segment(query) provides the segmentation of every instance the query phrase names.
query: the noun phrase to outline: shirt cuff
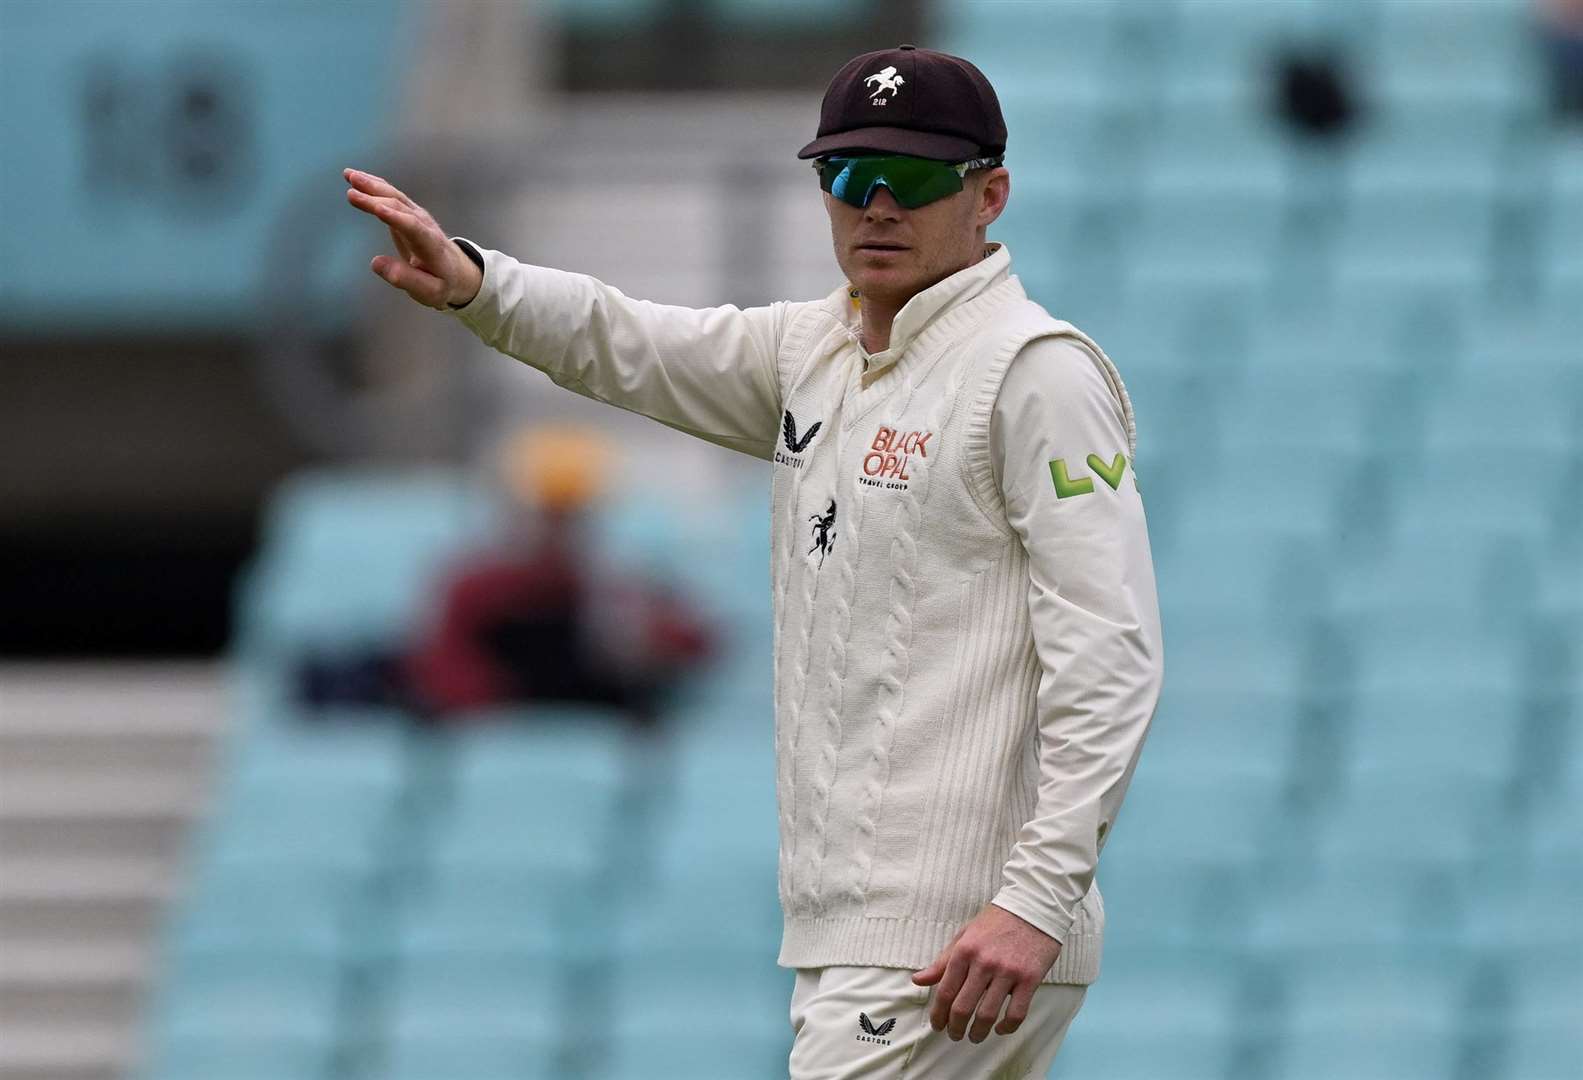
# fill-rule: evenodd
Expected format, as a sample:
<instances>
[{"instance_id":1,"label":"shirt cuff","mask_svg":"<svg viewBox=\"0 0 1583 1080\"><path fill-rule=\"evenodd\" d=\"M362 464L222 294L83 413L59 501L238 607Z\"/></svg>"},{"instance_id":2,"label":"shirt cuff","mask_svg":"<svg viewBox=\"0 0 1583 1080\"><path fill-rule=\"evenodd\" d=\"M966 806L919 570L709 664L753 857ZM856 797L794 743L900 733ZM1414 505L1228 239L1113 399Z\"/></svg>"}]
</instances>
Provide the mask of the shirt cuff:
<instances>
[{"instance_id":1,"label":"shirt cuff","mask_svg":"<svg viewBox=\"0 0 1583 1080\"><path fill-rule=\"evenodd\" d=\"M482 255L469 240L459 237L451 237L452 241L477 265L482 274L485 269L485 263ZM453 310L461 310L470 306L477 297L476 296L464 304L451 303L447 305ZM479 294L483 291L481 282Z\"/></svg>"},{"instance_id":2,"label":"shirt cuff","mask_svg":"<svg viewBox=\"0 0 1583 1080\"><path fill-rule=\"evenodd\" d=\"M1073 917L1065 915L1047 905L1034 905L1014 884L1003 887L990 903L1017 916L1064 945L1073 921Z\"/></svg>"}]
</instances>

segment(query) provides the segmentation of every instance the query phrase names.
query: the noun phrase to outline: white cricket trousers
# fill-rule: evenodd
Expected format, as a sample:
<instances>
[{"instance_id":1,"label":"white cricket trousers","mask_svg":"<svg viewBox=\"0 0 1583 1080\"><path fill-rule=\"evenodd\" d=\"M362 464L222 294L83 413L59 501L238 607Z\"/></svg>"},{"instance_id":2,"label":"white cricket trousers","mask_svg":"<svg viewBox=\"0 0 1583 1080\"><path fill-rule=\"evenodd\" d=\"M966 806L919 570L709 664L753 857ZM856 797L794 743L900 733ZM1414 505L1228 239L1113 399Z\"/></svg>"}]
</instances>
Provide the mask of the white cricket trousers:
<instances>
[{"instance_id":1,"label":"white cricket trousers","mask_svg":"<svg viewBox=\"0 0 1583 1080\"><path fill-rule=\"evenodd\" d=\"M920 986L912 982L911 969L861 966L797 967L789 1017L795 1034L790 1059L791 1080L1043 1080L1088 990L1083 985L1042 984L1036 989L1025 1020L1012 1035L1000 1035L992 1029L982 1043L951 1039L948 1030L935 1031L928 1016L939 984ZM1003 1002L998 1024L1010 999Z\"/></svg>"}]
</instances>

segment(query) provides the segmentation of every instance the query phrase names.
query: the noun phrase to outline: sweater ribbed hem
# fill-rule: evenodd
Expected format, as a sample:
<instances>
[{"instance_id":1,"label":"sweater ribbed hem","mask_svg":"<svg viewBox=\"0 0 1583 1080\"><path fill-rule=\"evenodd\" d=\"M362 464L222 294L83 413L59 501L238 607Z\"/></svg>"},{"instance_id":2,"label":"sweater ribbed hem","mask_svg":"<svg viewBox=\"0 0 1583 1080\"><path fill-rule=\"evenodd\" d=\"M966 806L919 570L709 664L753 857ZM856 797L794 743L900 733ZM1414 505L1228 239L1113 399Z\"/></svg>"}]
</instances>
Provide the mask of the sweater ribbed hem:
<instances>
[{"instance_id":1,"label":"sweater ribbed hem","mask_svg":"<svg viewBox=\"0 0 1583 1080\"><path fill-rule=\"evenodd\" d=\"M778 966L790 968L837 966L877 966L922 970L935 961L961 928L963 923L858 916L826 918L786 918ZM1063 944L1062 952L1040 983L1088 985L1098 980L1102 948L1102 933L1072 933Z\"/></svg>"}]
</instances>

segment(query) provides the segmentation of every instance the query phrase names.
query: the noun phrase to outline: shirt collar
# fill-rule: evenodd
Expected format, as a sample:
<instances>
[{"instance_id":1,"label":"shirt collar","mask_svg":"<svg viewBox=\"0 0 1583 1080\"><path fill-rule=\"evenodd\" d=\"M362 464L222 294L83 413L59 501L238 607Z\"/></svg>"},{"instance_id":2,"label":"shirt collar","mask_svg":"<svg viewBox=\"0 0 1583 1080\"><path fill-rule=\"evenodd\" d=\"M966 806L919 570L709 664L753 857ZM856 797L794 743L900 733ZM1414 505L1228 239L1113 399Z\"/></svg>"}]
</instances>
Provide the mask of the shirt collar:
<instances>
[{"instance_id":1,"label":"shirt collar","mask_svg":"<svg viewBox=\"0 0 1583 1080\"><path fill-rule=\"evenodd\" d=\"M942 312L999 284L1009 276L1010 258L1009 249L999 241L985 244L983 258L915 294L902 307L893 321L887 348L877 353L867 353L862 344L860 302L850 281L845 286L851 302L847 310L848 327L865 361L865 375L872 375L893 363L916 337Z\"/></svg>"}]
</instances>

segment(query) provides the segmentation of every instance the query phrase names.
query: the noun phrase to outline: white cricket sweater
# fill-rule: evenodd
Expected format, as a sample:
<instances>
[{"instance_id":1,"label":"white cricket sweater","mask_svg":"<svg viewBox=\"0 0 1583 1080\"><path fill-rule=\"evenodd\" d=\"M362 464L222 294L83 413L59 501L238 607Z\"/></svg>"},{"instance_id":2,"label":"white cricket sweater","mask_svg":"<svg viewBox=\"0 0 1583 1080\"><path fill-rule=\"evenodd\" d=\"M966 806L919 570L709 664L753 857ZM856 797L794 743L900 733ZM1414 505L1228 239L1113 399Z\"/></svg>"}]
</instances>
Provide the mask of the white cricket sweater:
<instances>
[{"instance_id":1,"label":"white cricket sweater","mask_svg":"<svg viewBox=\"0 0 1583 1080\"><path fill-rule=\"evenodd\" d=\"M1094 342L1026 297L1004 244L988 244L983 259L913 296L895 317L888 349L869 357L860 344L859 298L848 282L821 300L696 309L633 299L590 276L526 264L484 248L482 289L454 315L488 344L545 372L556 384L775 464L772 489L775 731L784 967L859 965L925 968L989 901L1064 943L1044 982L1088 984L1098 977L1106 915L1094 874L1139 757L1164 678L1162 641L1145 515L1135 476L1133 411L1118 372Z\"/></svg>"}]
</instances>

